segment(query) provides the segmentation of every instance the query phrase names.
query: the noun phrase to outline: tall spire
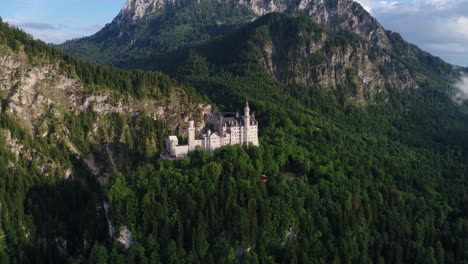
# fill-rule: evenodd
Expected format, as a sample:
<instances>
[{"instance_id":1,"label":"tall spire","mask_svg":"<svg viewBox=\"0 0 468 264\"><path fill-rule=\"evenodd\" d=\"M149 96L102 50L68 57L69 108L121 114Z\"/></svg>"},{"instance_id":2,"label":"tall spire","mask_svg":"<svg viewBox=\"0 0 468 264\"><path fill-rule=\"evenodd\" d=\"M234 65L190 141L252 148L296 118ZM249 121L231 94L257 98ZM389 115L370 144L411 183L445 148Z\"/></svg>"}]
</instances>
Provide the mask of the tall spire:
<instances>
[{"instance_id":1,"label":"tall spire","mask_svg":"<svg viewBox=\"0 0 468 264\"><path fill-rule=\"evenodd\" d=\"M246 100L246 105L244 109L244 116L246 116L246 117L250 115L250 109L247 98Z\"/></svg>"}]
</instances>

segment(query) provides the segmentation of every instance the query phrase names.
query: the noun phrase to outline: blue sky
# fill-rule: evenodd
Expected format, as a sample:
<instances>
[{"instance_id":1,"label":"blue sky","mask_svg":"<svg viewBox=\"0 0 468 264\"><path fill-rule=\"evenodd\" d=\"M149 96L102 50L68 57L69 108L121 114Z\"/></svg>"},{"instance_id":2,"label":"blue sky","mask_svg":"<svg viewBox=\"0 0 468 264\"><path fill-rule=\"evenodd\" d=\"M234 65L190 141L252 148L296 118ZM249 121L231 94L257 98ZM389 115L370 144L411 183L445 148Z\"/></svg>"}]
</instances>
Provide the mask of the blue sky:
<instances>
[{"instance_id":1,"label":"blue sky","mask_svg":"<svg viewBox=\"0 0 468 264\"><path fill-rule=\"evenodd\" d=\"M468 0L354 0L359 3L369 12L386 28L399 33L408 41L415 44L448 62L459 65L468 65ZM6 21L21 28L35 37L51 43L60 43L69 39L91 35L103 27L106 23L110 23L124 5L127 0L0 0L0 16Z\"/></svg>"},{"instance_id":2,"label":"blue sky","mask_svg":"<svg viewBox=\"0 0 468 264\"><path fill-rule=\"evenodd\" d=\"M96 32L107 23L110 23L124 5L127 0L0 0L0 15L4 21L19 27L31 34L35 37L51 43L59 43L74 38L91 35Z\"/></svg>"}]
</instances>

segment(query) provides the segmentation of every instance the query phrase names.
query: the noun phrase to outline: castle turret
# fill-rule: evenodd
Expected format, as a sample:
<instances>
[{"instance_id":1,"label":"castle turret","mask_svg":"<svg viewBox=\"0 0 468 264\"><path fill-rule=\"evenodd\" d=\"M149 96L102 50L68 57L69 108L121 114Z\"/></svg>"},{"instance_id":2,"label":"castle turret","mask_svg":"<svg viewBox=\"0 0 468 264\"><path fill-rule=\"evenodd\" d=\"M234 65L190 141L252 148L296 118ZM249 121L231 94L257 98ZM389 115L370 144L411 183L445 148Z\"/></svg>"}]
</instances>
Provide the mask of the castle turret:
<instances>
[{"instance_id":1,"label":"castle turret","mask_svg":"<svg viewBox=\"0 0 468 264\"><path fill-rule=\"evenodd\" d=\"M189 149L191 150L195 149L195 133L194 120L192 119L191 118L188 122L188 141Z\"/></svg>"},{"instance_id":2,"label":"castle turret","mask_svg":"<svg viewBox=\"0 0 468 264\"><path fill-rule=\"evenodd\" d=\"M244 134L244 138L243 143L247 144L249 143L250 127L250 109L247 99L246 101L246 105L244 109L244 130L245 128Z\"/></svg>"},{"instance_id":3,"label":"castle turret","mask_svg":"<svg viewBox=\"0 0 468 264\"><path fill-rule=\"evenodd\" d=\"M170 149L169 149L170 151L169 152L170 156L175 157L176 157L177 153L176 149L177 147L177 142L175 141L171 141L170 144Z\"/></svg>"},{"instance_id":4,"label":"castle turret","mask_svg":"<svg viewBox=\"0 0 468 264\"><path fill-rule=\"evenodd\" d=\"M244 109L244 116L250 116L250 109L247 99L246 101L246 105Z\"/></svg>"}]
</instances>

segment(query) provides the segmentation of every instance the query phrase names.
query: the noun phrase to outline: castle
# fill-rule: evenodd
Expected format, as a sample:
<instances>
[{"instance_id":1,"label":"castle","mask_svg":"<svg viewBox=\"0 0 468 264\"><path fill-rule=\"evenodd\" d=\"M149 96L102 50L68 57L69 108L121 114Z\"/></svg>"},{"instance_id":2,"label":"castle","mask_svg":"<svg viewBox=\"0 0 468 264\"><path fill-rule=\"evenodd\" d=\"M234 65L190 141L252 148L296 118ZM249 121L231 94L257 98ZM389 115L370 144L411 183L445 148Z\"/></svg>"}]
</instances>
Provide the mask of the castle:
<instances>
[{"instance_id":1,"label":"castle","mask_svg":"<svg viewBox=\"0 0 468 264\"><path fill-rule=\"evenodd\" d=\"M182 158L186 156L188 152L195 150L197 147L203 150L212 151L220 147L227 145L246 144L252 143L255 147L259 145L258 136L258 123L255 118L254 114L250 115L250 109L247 101L244 110L244 115L240 117L238 111L235 116L229 116L224 113L220 113L216 118L215 122L213 122L215 132L207 129L206 133L202 133L202 139L195 139L195 128L193 119L188 121L188 145L179 145L177 136L169 136L166 142L167 153L174 158Z\"/></svg>"}]
</instances>

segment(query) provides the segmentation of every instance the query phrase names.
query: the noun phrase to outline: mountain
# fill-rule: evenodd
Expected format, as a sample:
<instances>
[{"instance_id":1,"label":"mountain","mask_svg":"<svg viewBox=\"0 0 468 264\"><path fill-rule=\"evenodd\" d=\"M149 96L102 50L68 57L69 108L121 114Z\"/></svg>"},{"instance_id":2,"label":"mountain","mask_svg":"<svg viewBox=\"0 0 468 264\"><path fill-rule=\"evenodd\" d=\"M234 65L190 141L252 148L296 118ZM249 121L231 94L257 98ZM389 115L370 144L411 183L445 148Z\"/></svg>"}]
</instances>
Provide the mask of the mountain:
<instances>
[{"instance_id":1,"label":"mountain","mask_svg":"<svg viewBox=\"0 0 468 264\"><path fill-rule=\"evenodd\" d=\"M29 263L316 263L462 263L468 259L465 247L467 234L468 104L453 99L457 92L451 83L460 76L459 70L407 43L397 34L386 31L356 3L344 1L281 2L182 1L178 2L129 1L118 17L101 32L88 38L67 43L73 52L121 66L148 70L127 70L84 63L2 24L0 35L2 102L0 145L0 262ZM177 132L183 141L183 121L191 115L199 121L211 110L205 104L210 102L222 110L233 110L243 105L247 98L259 124L260 146L227 146L212 152L194 151L186 159L169 161L158 158L166 135ZM283 8L286 12L268 13ZM269 182L260 180L265 173Z\"/></svg>"},{"instance_id":2,"label":"mountain","mask_svg":"<svg viewBox=\"0 0 468 264\"><path fill-rule=\"evenodd\" d=\"M113 64L125 68L156 69L175 76L187 59L188 54L196 53L205 58L212 69L226 71L234 64L241 64L248 53L250 61L255 60L278 81L302 87L322 87L345 91L347 99L364 106L378 94L386 94L389 89L413 89L430 77L435 75L447 81L456 78L459 73L450 65L406 42L398 34L386 30L358 4L350 0L276 1L129 1L114 20L93 36L64 43L61 47L65 52L92 62Z\"/></svg>"},{"instance_id":3,"label":"mountain","mask_svg":"<svg viewBox=\"0 0 468 264\"><path fill-rule=\"evenodd\" d=\"M382 47L388 47L389 41L384 30L377 21L373 18L358 4L350 0L325 0L279 1L240 1L234 0L212 1L208 0L198 1L165 1L153 0L147 1L129 0L114 20L93 36L66 42L60 46L65 52L93 62L106 63L127 67L131 64L132 59L139 59L162 54L184 47L204 42L226 33L265 14L274 12L307 14L317 23L335 31L351 31Z\"/></svg>"}]
</instances>

